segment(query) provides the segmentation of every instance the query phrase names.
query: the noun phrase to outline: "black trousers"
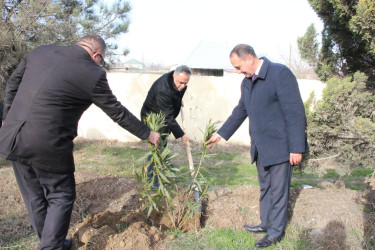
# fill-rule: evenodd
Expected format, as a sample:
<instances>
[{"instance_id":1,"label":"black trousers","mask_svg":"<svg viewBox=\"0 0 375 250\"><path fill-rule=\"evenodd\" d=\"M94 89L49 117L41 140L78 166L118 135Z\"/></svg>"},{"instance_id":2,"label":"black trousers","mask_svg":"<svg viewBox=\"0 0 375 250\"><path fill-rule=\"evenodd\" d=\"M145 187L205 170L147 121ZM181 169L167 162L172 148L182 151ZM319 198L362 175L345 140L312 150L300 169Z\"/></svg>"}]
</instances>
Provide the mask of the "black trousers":
<instances>
[{"instance_id":1,"label":"black trousers","mask_svg":"<svg viewBox=\"0 0 375 250\"><path fill-rule=\"evenodd\" d=\"M63 249L63 244L67 234L69 227L72 210L76 195L74 173L62 174L49 172L18 162L13 162L13 167L18 185L29 215L30 220L34 230L41 242L40 249Z\"/></svg>"},{"instance_id":2,"label":"black trousers","mask_svg":"<svg viewBox=\"0 0 375 250\"><path fill-rule=\"evenodd\" d=\"M288 210L289 190L292 174L292 167L289 161L280 164L264 167L259 167L257 166L260 189L260 211L261 227L267 229L267 234L272 237L278 237L284 232L287 222Z\"/></svg>"}]
</instances>

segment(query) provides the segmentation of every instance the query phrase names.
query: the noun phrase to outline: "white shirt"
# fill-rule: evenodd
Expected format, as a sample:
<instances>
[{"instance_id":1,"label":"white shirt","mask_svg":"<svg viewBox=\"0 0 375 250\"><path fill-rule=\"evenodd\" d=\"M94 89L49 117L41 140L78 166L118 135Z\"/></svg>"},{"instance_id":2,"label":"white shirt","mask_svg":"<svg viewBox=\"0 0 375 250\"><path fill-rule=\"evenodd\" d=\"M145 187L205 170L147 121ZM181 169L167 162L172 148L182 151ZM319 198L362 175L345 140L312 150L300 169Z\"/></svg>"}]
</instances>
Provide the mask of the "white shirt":
<instances>
[{"instance_id":1,"label":"white shirt","mask_svg":"<svg viewBox=\"0 0 375 250\"><path fill-rule=\"evenodd\" d=\"M257 69L254 74L259 75L259 72L262 66L264 60L262 59L260 59L260 62L257 68Z\"/></svg>"}]
</instances>

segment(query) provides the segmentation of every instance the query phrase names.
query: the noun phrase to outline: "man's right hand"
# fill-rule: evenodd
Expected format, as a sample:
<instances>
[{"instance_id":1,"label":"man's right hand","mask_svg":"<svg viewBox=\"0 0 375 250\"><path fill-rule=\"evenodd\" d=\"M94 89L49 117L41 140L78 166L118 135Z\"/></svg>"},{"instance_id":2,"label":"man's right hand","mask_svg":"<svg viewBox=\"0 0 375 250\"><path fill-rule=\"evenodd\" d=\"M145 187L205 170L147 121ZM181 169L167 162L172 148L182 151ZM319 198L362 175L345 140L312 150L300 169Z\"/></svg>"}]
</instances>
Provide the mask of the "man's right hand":
<instances>
[{"instance_id":1,"label":"man's right hand","mask_svg":"<svg viewBox=\"0 0 375 250\"><path fill-rule=\"evenodd\" d=\"M148 140L149 142L155 145L155 147L158 147L158 145L160 141L160 134L156 132L152 131L150 131L150 136L149 134Z\"/></svg>"},{"instance_id":2,"label":"man's right hand","mask_svg":"<svg viewBox=\"0 0 375 250\"><path fill-rule=\"evenodd\" d=\"M216 133L215 132L205 144L208 145L208 149L209 148L215 143L216 143L221 140L222 137L218 134Z\"/></svg>"},{"instance_id":3,"label":"man's right hand","mask_svg":"<svg viewBox=\"0 0 375 250\"><path fill-rule=\"evenodd\" d=\"M187 144L190 140L190 138L185 134L184 134L181 139L182 139L183 142L186 146Z\"/></svg>"}]
</instances>

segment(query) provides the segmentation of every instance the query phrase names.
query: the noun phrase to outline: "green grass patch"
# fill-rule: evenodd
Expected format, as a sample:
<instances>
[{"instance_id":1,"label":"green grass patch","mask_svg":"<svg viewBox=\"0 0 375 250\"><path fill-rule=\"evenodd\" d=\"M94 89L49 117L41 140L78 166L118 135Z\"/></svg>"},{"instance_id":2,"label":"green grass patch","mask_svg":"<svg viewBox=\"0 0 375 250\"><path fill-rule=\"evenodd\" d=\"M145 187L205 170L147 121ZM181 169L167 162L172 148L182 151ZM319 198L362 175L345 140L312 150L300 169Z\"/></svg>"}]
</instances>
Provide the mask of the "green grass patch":
<instances>
[{"instance_id":1,"label":"green grass patch","mask_svg":"<svg viewBox=\"0 0 375 250\"><path fill-rule=\"evenodd\" d=\"M36 236L35 234L28 234L21 238L12 238L11 241L7 241L6 239L2 239L4 240L2 245L0 245L0 249L22 250L29 249L37 249L39 245L40 241L39 240Z\"/></svg>"},{"instance_id":2,"label":"green grass patch","mask_svg":"<svg viewBox=\"0 0 375 250\"><path fill-rule=\"evenodd\" d=\"M346 188L354 190L363 190L366 186L364 182L365 177L373 173L373 169L365 169L354 169L350 175L341 176L333 169L328 169L326 174L321 178L319 176L311 174L307 174L299 171L300 170L294 170L291 185L292 188L296 187L300 187L305 184L313 186L317 186L321 182L325 181L334 182L337 180L343 180Z\"/></svg>"},{"instance_id":3,"label":"green grass patch","mask_svg":"<svg viewBox=\"0 0 375 250\"><path fill-rule=\"evenodd\" d=\"M238 230L227 228L220 228L218 229L203 229L198 232L194 232L182 234L177 234L176 239L169 243L166 248L169 249L237 249L256 249L254 245L259 240L265 235L261 234L258 235L249 233L245 230ZM302 235L302 231L294 232L290 232L298 229L294 228L288 228L287 229L286 235L281 242L271 246L266 249L308 249L309 245L308 241L302 237L297 236Z\"/></svg>"},{"instance_id":4,"label":"green grass patch","mask_svg":"<svg viewBox=\"0 0 375 250\"><path fill-rule=\"evenodd\" d=\"M201 172L207 179L210 185L210 186L237 185L258 185L257 172L255 164L251 165L250 162L250 157L249 153L237 153L239 154L225 152L223 151L219 151L214 154L210 155L203 163ZM180 168L185 180L188 178L185 176L189 174L189 170L188 165L181 165ZM195 165L198 165L200 158L199 153L193 153L193 156Z\"/></svg>"},{"instance_id":5,"label":"green grass patch","mask_svg":"<svg viewBox=\"0 0 375 250\"><path fill-rule=\"evenodd\" d=\"M117 225L117 230L120 232L124 231L128 226L126 223L121 223Z\"/></svg>"},{"instance_id":6,"label":"green grass patch","mask_svg":"<svg viewBox=\"0 0 375 250\"><path fill-rule=\"evenodd\" d=\"M110 147L112 148L105 148L102 150L103 154L105 154L109 156L113 156L139 158L143 155L144 155L145 151L144 149L140 149L136 148L132 149L132 148Z\"/></svg>"},{"instance_id":7,"label":"green grass patch","mask_svg":"<svg viewBox=\"0 0 375 250\"><path fill-rule=\"evenodd\" d=\"M353 190L360 191L358 190L363 190L364 186L365 185L356 185L348 184L350 185L346 185L346 188Z\"/></svg>"},{"instance_id":8,"label":"green grass patch","mask_svg":"<svg viewBox=\"0 0 375 250\"><path fill-rule=\"evenodd\" d=\"M296 179L297 180L293 180L292 179L290 187L291 186L293 188L300 188L304 185L309 185L314 187L315 186L319 183L318 181L310 180L303 180L305 179L300 180Z\"/></svg>"},{"instance_id":9,"label":"green grass patch","mask_svg":"<svg viewBox=\"0 0 375 250\"><path fill-rule=\"evenodd\" d=\"M3 160L5 159L0 158L0 166L5 165L11 165L11 162L9 161Z\"/></svg>"},{"instance_id":10,"label":"green grass patch","mask_svg":"<svg viewBox=\"0 0 375 250\"><path fill-rule=\"evenodd\" d=\"M327 168L326 173L323 177L323 178L328 179L336 179L340 178L340 175L335 171L337 170L332 169L328 169Z\"/></svg>"},{"instance_id":11,"label":"green grass patch","mask_svg":"<svg viewBox=\"0 0 375 250\"><path fill-rule=\"evenodd\" d=\"M293 188L301 187L304 185L316 186L322 180L316 175L310 174L301 172L299 169L294 169L293 172L291 184L292 189Z\"/></svg>"},{"instance_id":12,"label":"green grass patch","mask_svg":"<svg viewBox=\"0 0 375 250\"><path fill-rule=\"evenodd\" d=\"M343 176L341 179L345 182L346 188L348 188L354 190L362 190L366 188L366 183L364 183L365 178L370 175L374 172L374 169L366 168L356 168L351 171L350 175Z\"/></svg>"},{"instance_id":13,"label":"green grass patch","mask_svg":"<svg viewBox=\"0 0 375 250\"><path fill-rule=\"evenodd\" d=\"M296 169L294 169L293 172L293 177L297 178L310 179L317 179L318 177L318 176L313 174L301 172L300 170Z\"/></svg>"},{"instance_id":14,"label":"green grass patch","mask_svg":"<svg viewBox=\"0 0 375 250\"><path fill-rule=\"evenodd\" d=\"M167 249L248 249L255 245L256 239L254 236L243 230L238 230L226 229L222 228L220 229L211 230L207 229L204 229L196 233L187 233L179 236L167 246Z\"/></svg>"},{"instance_id":15,"label":"green grass patch","mask_svg":"<svg viewBox=\"0 0 375 250\"><path fill-rule=\"evenodd\" d=\"M95 173L102 174L109 174L121 176L133 176L135 171L144 165L138 161L147 151L146 147L142 148L126 147L110 146L106 144L79 144L75 149L76 167L77 171L82 171Z\"/></svg>"},{"instance_id":16,"label":"green grass patch","mask_svg":"<svg viewBox=\"0 0 375 250\"><path fill-rule=\"evenodd\" d=\"M178 229L170 229L166 230L166 233L169 235L180 236L184 234L184 232Z\"/></svg>"},{"instance_id":17,"label":"green grass patch","mask_svg":"<svg viewBox=\"0 0 375 250\"><path fill-rule=\"evenodd\" d=\"M208 177L209 183L213 186L229 185L227 186L235 185L243 185L247 184L258 185L257 175L257 171L255 166L250 166L250 164L232 164L228 163L221 165L219 168L218 166L208 167L206 170L207 174L204 174Z\"/></svg>"},{"instance_id":18,"label":"green grass patch","mask_svg":"<svg viewBox=\"0 0 375 250\"><path fill-rule=\"evenodd\" d=\"M75 152L76 167L77 171L116 175L120 176L131 177L145 165L145 161L139 161L149 150L147 143L133 144L129 144L98 142L85 142L76 144L74 154ZM256 185L258 185L257 170L255 164L250 164L251 160L248 148L244 147L215 147L215 154L210 154L203 163L201 172L207 179L211 186ZM365 186L363 182L365 177L372 174L373 170L369 168L359 168L352 170L351 174L346 176L341 176L333 169L328 169L326 174L322 177L312 174L304 173L299 169L295 168L293 172L291 187L296 188L305 185L317 186L321 181L334 181L340 179L344 181L347 188L355 190L362 190ZM172 163L181 170L180 182L185 182L190 179L190 174L184 145L171 146L171 150L179 154L176 158L172 159ZM200 159L200 149L196 146L192 151L195 167L198 166ZM171 143L178 145L179 141Z\"/></svg>"},{"instance_id":19,"label":"green grass patch","mask_svg":"<svg viewBox=\"0 0 375 250\"><path fill-rule=\"evenodd\" d=\"M366 168L358 168L351 171L351 176L356 177L365 177L372 174L375 170L374 169Z\"/></svg>"}]
</instances>

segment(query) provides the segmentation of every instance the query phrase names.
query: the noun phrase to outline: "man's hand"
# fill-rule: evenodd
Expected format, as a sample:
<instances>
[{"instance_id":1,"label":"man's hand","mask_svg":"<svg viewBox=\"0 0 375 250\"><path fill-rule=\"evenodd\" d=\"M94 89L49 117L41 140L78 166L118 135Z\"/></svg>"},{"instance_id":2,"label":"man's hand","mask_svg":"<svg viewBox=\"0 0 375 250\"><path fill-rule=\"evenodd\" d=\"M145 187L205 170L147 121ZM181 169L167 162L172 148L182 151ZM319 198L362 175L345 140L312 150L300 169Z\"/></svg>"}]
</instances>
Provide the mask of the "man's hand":
<instances>
[{"instance_id":1,"label":"man's hand","mask_svg":"<svg viewBox=\"0 0 375 250\"><path fill-rule=\"evenodd\" d=\"M213 144L218 142L220 141L222 137L218 134L216 133L215 132L205 144L209 146L207 147L210 148Z\"/></svg>"},{"instance_id":2,"label":"man's hand","mask_svg":"<svg viewBox=\"0 0 375 250\"><path fill-rule=\"evenodd\" d=\"M295 165L299 164L302 160L302 154L300 153L290 153L290 163L291 165Z\"/></svg>"},{"instance_id":3,"label":"man's hand","mask_svg":"<svg viewBox=\"0 0 375 250\"><path fill-rule=\"evenodd\" d=\"M148 141L155 145L155 147L159 147L158 146L160 139L160 134L156 132L152 131L150 131L150 134L148 138Z\"/></svg>"},{"instance_id":4,"label":"man's hand","mask_svg":"<svg viewBox=\"0 0 375 250\"><path fill-rule=\"evenodd\" d=\"M181 139L182 139L183 142L186 146L187 144L190 140L190 138L185 134L184 134Z\"/></svg>"}]
</instances>

